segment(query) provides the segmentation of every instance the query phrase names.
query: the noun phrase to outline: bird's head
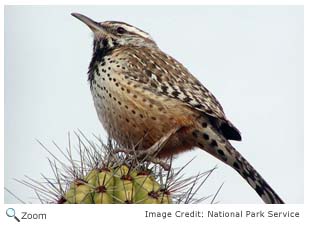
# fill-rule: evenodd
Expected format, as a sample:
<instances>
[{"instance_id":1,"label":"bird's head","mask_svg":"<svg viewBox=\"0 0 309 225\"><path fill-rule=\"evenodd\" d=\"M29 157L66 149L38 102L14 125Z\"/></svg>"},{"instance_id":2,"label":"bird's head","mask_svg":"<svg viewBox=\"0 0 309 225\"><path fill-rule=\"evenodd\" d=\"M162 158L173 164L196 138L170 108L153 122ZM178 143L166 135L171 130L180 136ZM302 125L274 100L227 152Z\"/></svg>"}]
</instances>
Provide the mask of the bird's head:
<instances>
[{"instance_id":1,"label":"bird's head","mask_svg":"<svg viewBox=\"0 0 309 225\"><path fill-rule=\"evenodd\" d=\"M111 21L100 22L96 22L89 18L81 14L77 13L72 13L72 15L83 22L93 31L94 35L94 43L100 47L109 49L114 48L121 46L128 46L141 47L145 46L150 47L156 47L155 43L149 34L133 26L123 22Z\"/></svg>"}]
</instances>

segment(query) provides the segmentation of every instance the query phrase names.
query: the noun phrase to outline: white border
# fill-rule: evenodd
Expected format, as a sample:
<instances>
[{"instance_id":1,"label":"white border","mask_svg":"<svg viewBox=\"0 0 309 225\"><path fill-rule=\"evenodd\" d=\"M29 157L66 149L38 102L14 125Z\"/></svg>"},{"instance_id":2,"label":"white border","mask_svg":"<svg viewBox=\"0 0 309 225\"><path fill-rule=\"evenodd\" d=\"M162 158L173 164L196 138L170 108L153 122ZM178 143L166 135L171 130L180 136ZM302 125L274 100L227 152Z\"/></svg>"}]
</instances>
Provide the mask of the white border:
<instances>
[{"instance_id":1,"label":"white border","mask_svg":"<svg viewBox=\"0 0 309 225\"><path fill-rule=\"evenodd\" d=\"M89 1L81 0L38 0L25 1L17 0L5 0L1 2L5 5L304 5L307 0L258 0L260 1L254 0L195 0L150 0L146 1L140 0L87 0Z\"/></svg>"},{"instance_id":2,"label":"white border","mask_svg":"<svg viewBox=\"0 0 309 225\"><path fill-rule=\"evenodd\" d=\"M12 205L16 210L18 217L22 211L35 212L43 212L47 214L48 219L44 221L33 220L21 221L30 224L63 224L92 224L105 223L109 221L117 224L131 222L135 224L144 224L148 223L155 224L187 224L191 223L198 224L246 224L250 223L257 224L309 224L308 217L308 195L305 190L305 200L305 204L301 205L230 205L157 205L124 205L120 206L116 205L101 206L97 205L60 205ZM66 5L70 4L75 5L89 5L91 4L102 5L171 5L175 4L180 5L305 5L305 39L308 40L308 23L306 23L308 19L308 1L304 0L287 0L283 1L275 0L266 0L254 1L248 0L236 1L218 0L214 1L198 0L183 1L169 0L144 1L140 0L131 1L119 0L107 1L97 0L85 1L59 0L49 1L35 0L26 2L15 0L9 1L2 1L1 20L0 26L3 32L4 5L33 5L37 4L44 5ZM145 209L161 211L168 211L175 212L175 210L189 211L192 210L199 210L207 213L207 210L223 210L227 211L244 210L261 210L267 212L267 210L281 210L298 211L302 214L300 219L286 218L282 219L278 218L274 220L269 218L258 218L254 219L250 218L235 219L231 218L218 218L214 219L206 218L201 219L193 218L151 219L143 217ZM304 70L305 78L304 86L305 94L305 106L304 104L305 115L309 113L308 108L308 77L308 65L305 63L308 62L308 46L305 41L304 58L305 66ZM3 204L3 195L1 195L0 220L2 224L15 224L14 218L5 217L5 211L10 205ZM2 78L0 82L1 91L0 96L1 105L4 106L4 68L4 52L1 50L1 58L0 62ZM0 132L1 154L0 154L2 166L4 164L3 150L4 148L4 107L0 110L2 125ZM305 127L304 133L305 145L305 159L308 163L308 154L306 151L308 148L308 141L306 138L308 135L308 118L305 116ZM0 174L0 185L3 191L3 168ZM309 167L307 163L304 163L305 167L305 178ZM308 179L305 179L305 189L308 190ZM2 31L1 38L4 47L4 34Z\"/></svg>"}]
</instances>

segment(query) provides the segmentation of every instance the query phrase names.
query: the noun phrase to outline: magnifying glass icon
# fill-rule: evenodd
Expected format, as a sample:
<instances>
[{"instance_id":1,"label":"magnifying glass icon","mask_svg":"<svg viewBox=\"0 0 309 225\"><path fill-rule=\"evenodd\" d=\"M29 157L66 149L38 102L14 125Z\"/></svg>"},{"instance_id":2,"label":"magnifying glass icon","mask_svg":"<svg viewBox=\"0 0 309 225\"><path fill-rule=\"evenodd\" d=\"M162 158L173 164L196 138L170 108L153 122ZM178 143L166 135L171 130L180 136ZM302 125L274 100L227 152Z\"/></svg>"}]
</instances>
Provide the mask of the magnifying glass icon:
<instances>
[{"instance_id":1,"label":"magnifying glass icon","mask_svg":"<svg viewBox=\"0 0 309 225\"><path fill-rule=\"evenodd\" d=\"M19 217L18 219L15 215L15 210L12 208L8 208L6 211L6 215L9 217L14 217L16 221L17 220L19 222L20 222Z\"/></svg>"}]
</instances>

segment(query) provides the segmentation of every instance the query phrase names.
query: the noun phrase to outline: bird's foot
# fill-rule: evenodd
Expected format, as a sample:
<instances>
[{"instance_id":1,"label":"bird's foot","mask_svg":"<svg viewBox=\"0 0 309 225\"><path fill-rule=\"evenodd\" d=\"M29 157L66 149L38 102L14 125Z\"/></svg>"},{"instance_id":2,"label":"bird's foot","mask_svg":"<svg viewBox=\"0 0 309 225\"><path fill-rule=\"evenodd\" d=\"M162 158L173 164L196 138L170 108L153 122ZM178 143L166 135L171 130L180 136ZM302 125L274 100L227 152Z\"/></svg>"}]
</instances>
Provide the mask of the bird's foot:
<instances>
[{"instance_id":1,"label":"bird's foot","mask_svg":"<svg viewBox=\"0 0 309 225\"><path fill-rule=\"evenodd\" d=\"M156 165L159 165L166 171L170 170L171 167L169 163L166 162L166 160L163 160L154 156L155 155L148 154L153 151L149 149L136 151L137 150L123 149L116 149L112 152L116 154L119 153L123 153L132 159L136 159L134 160L140 162L148 162L152 163Z\"/></svg>"},{"instance_id":2,"label":"bird's foot","mask_svg":"<svg viewBox=\"0 0 309 225\"><path fill-rule=\"evenodd\" d=\"M144 150L140 150L116 149L114 151L115 153L119 153L121 152L126 154L132 156L139 161L145 162L145 161L160 165L164 170L169 170L171 166L166 161L161 159L157 157L160 151L168 141L172 135L176 133L179 129L179 127L175 128L171 130L150 147L149 148Z\"/></svg>"}]
</instances>

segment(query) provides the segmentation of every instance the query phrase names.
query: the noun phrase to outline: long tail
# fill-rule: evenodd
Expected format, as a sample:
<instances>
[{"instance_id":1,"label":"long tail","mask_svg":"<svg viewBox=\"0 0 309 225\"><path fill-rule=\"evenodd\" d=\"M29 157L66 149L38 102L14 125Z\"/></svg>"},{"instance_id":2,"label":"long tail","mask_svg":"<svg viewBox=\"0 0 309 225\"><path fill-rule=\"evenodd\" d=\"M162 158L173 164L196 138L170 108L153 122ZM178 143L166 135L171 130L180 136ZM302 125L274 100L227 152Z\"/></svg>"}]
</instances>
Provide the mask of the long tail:
<instances>
[{"instance_id":1,"label":"long tail","mask_svg":"<svg viewBox=\"0 0 309 225\"><path fill-rule=\"evenodd\" d=\"M262 199L265 203L270 204L284 204L284 202L279 196L270 186L264 179L254 168L239 152L231 146L230 151L232 151L239 156L235 157L234 156L234 161L232 165L231 166L244 178L257 193Z\"/></svg>"},{"instance_id":2,"label":"long tail","mask_svg":"<svg viewBox=\"0 0 309 225\"><path fill-rule=\"evenodd\" d=\"M231 145L229 141L224 138L215 128L210 125L206 127L202 126L192 132L196 140L196 145L214 156L227 164L236 170L249 184L252 187L265 203L270 204L284 204L284 202L268 184L263 178L245 158Z\"/></svg>"}]
</instances>

